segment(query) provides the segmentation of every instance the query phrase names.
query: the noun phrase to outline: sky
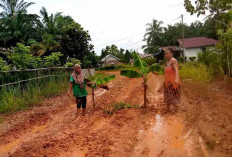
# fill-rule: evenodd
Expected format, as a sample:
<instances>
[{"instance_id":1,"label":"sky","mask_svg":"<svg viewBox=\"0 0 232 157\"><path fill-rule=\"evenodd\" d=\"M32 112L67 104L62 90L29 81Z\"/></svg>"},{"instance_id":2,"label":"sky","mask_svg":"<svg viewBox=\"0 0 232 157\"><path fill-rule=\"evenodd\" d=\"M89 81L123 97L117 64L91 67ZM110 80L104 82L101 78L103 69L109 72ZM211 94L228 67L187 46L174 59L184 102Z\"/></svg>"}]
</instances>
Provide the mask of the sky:
<instances>
[{"instance_id":1,"label":"sky","mask_svg":"<svg viewBox=\"0 0 232 157\"><path fill-rule=\"evenodd\" d=\"M146 23L151 23L153 19L162 20L165 26L169 24L174 24L180 22L181 18L177 18L182 14L184 15L184 22L188 24L197 20L202 21L203 17L192 16L185 11L184 4L184 0L30 0L37 4L31 6L28 10L29 13L34 13L38 14L43 5L48 11L50 13L63 12L63 15L70 15L74 20L82 25L84 29L89 31L92 39L92 43L95 47L95 51L99 56L101 53L101 49L108 45L114 44L121 48L138 50L141 54L143 52L141 47L145 44L143 40L146 28Z\"/></svg>"}]
</instances>

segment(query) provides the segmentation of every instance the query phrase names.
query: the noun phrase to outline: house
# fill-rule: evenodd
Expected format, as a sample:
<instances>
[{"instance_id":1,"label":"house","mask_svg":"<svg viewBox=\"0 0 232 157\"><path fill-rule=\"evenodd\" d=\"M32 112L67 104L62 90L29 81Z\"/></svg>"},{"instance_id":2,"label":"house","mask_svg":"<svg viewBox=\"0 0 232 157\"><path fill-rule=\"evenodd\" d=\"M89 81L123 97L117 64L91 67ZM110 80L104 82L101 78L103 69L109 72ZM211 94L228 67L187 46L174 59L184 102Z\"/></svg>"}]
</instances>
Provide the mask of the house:
<instances>
[{"instance_id":1,"label":"house","mask_svg":"<svg viewBox=\"0 0 232 157\"><path fill-rule=\"evenodd\" d=\"M120 59L110 54L100 60L102 66L119 65L120 63L121 65L120 60Z\"/></svg>"},{"instance_id":2,"label":"house","mask_svg":"<svg viewBox=\"0 0 232 157\"><path fill-rule=\"evenodd\" d=\"M179 39L177 40L179 44L179 46L181 49L183 45L185 55L187 58L188 59L190 57L197 57L197 54L200 52L204 52L206 49L208 47L217 45L219 42L219 41L214 39L203 37L196 37L192 38L188 38L184 39L185 40ZM184 44L181 43L184 41Z\"/></svg>"}]
</instances>

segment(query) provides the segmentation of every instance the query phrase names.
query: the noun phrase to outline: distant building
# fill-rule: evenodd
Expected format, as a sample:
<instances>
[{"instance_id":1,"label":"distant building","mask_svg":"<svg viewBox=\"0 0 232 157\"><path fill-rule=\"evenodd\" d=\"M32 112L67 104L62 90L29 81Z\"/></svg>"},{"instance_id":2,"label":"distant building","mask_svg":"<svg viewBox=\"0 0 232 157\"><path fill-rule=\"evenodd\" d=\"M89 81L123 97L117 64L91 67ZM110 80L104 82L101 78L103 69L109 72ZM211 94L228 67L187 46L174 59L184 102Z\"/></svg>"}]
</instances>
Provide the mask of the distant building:
<instances>
[{"instance_id":1,"label":"distant building","mask_svg":"<svg viewBox=\"0 0 232 157\"><path fill-rule=\"evenodd\" d=\"M184 43L183 48L184 46L185 55L187 58L188 61L189 59L189 57L197 57L198 53L206 51L207 46L208 47L217 45L220 42L217 40L204 37L195 37L193 38L188 38L184 39ZM182 45L182 39L178 39L179 46L173 46L161 47L159 52L158 50L154 55L155 59L156 57L158 61L164 59L165 55L164 53L166 49L171 48L173 51L173 56L176 58L182 57L183 56Z\"/></svg>"},{"instance_id":2,"label":"distant building","mask_svg":"<svg viewBox=\"0 0 232 157\"><path fill-rule=\"evenodd\" d=\"M182 43L183 40L182 39L178 39L179 46L181 49L183 45L185 55L187 58L188 59L190 57L197 57L197 54L200 52L204 52L206 49L208 47L217 45L219 42L219 41L214 39L203 37L196 37L192 38L188 38L184 39L184 46Z\"/></svg>"},{"instance_id":3,"label":"distant building","mask_svg":"<svg viewBox=\"0 0 232 157\"><path fill-rule=\"evenodd\" d=\"M108 55L105 57L100 60L102 61L100 61L102 66L104 66L117 65L121 64L120 59L110 54L111 55Z\"/></svg>"}]
</instances>

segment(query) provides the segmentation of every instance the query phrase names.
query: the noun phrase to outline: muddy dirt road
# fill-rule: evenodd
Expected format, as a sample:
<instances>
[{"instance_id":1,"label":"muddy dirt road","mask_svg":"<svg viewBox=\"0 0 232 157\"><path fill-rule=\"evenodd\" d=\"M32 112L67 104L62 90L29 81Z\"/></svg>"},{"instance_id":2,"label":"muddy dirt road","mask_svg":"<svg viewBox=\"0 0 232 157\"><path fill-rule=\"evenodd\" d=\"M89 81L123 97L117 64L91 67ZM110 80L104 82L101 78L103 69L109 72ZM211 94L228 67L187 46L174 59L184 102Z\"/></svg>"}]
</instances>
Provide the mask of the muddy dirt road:
<instances>
[{"instance_id":1,"label":"muddy dirt road","mask_svg":"<svg viewBox=\"0 0 232 157\"><path fill-rule=\"evenodd\" d=\"M193 84L185 82L182 86L182 101L179 112L175 114L170 113L166 114L161 114L160 110L164 109L162 87L163 76L152 76L149 81L148 97L149 105L148 109L126 109L118 111L112 115L108 115L103 112L106 107L115 102L121 102L143 105L143 88L141 79L131 79L120 76L119 73L114 73L118 77L109 84L110 89L107 91L100 89L96 91L97 110L93 110L91 100L91 96L88 96L88 112L86 116L76 117L76 108L74 99L64 95L44 101L41 105L25 111L9 116L1 116L5 119L0 125L0 156L5 157L76 157L180 157L231 157L232 153L232 94L220 84L216 86L212 85Z\"/></svg>"}]
</instances>

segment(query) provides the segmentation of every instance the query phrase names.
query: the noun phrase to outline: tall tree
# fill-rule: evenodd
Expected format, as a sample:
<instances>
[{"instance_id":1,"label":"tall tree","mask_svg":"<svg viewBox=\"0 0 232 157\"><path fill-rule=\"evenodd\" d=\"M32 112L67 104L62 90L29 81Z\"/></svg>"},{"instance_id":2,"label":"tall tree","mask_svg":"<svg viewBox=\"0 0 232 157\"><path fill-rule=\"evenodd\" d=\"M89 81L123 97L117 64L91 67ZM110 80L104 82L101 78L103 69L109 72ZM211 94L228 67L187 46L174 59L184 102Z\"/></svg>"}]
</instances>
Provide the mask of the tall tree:
<instances>
[{"instance_id":1,"label":"tall tree","mask_svg":"<svg viewBox=\"0 0 232 157\"><path fill-rule=\"evenodd\" d=\"M90 44L91 38L87 30L86 32L83 27L79 24L77 23L73 23L64 27L63 28L63 32L64 32L59 40L58 40L62 48L62 51L64 55L64 59L65 61L68 57L73 58L77 58L83 62L83 61L86 56L92 55L93 51L93 45Z\"/></svg>"},{"instance_id":2,"label":"tall tree","mask_svg":"<svg viewBox=\"0 0 232 157\"><path fill-rule=\"evenodd\" d=\"M36 3L32 2L24 2L24 0L18 1L20 0L0 0L0 8L4 9L3 10L0 14L0 17L4 18L5 17L12 17L16 15L20 12L27 13L27 8Z\"/></svg>"},{"instance_id":3,"label":"tall tree","mask_svg":"<svg viewBox=\"0 0 232 157\"><path fill-rule=\"evenodd\" d=\"M42 14L42 19L44 27L45 32L52 35L56 35L59 34L59 36L62 32L62 27L66 26L74 22L74 20L69 16L62 16L62 13L60 12L54 13L56 14L51 13L49 16L49 14L45 7L41 7L43 8L40 11L41 16Z\"/></svg>"},{"instance_id":4,"label":"tall tree","mask_svg":"<svg viewBox=\"0 0 232 157\"><path fill-rule=\"evenodd\" d=\"M27 43L27 42L30 38L37 39L41 39L41 34L40 36L41 28L41 23L39 19L39 16L34 14L27 14L27 10L26 9L34 3L30 3L22 1L14 0L1 0L0 2L0 6L3 10L0 14L0 22L1 26L0 33L0 46L6 47L15 46L17 42Z\"/></svg>"},{"instance_id":5,"label":"tall tree","mask_svg":"<svg viewBox=\"0 0 232 157\"><path fill-rule=\"evenodd\" d=\"M207 14L206 13L206 11L210 11L210 12L212 16L216 15L217 19L219 18L220 14L221 13L226 11L231 10L232 6L232 1L230 0L195 0L195 5L192 4L191 0L185 0L184 3L185 1L184 5L186 10L192 14L190 15L197 14L198 16L203 15Z\"/></svg>"},{"instance_id":6,"label":"tall tree","mask_svg":"<svg viewBox=\"0 0 232 157\"><path fill-rule=\"evenodd\" d=\"M146 45L143 46L145 54L146 53L153 54L158 50L160 46L163 46L163 29L162 25L163 23L162 21L158 21L154 19L153 19L152 23L149 23L147 24L146 33L144 37L144 41L146 41Z\"/></svg>"}]
</instances>

